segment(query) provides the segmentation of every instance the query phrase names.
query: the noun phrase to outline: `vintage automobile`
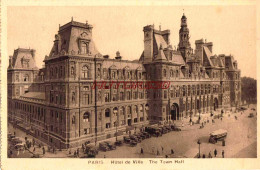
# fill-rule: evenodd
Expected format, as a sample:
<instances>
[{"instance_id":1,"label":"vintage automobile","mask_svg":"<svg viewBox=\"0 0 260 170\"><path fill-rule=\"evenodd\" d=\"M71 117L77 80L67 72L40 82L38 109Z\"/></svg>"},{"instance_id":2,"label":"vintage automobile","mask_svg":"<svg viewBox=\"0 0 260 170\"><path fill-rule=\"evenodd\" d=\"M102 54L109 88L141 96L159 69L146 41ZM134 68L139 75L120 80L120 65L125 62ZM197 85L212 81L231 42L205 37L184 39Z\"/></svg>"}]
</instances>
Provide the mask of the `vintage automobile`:
<instances>
[{"instance_id":1,"label":"vintage automobile","mask_svg":"<svg viewBox=\"0 0 260 170\"><path fill-rule=\"evenodd\" d=\"M147 137L141 133L136 133L138 134L134 134L140 139L143 140Z\"/></svg>"},{"instance_id":2,"label":"vintage automobile","mask_svg":"<svg viewBox=\"0 0 260 170\"><path fill-rule=\"evenodd\" d=\"M227 136L227 130L221 129L214 131L211 133L210 134L209 143L213 143L214 144L218 142L216 141L224 140Z\"/></svg>"},{"instance_id":3,"label":"vintage automobile","mask_svg":"<svg viewBox=\"0 0 260 170\"><path fill-rule=\"evenodd\" d=\"M167 128L163 126L159 126L159 130L160 129L162 134L164 134L168 133L168 132Z\"/></svg>"},{"instance_id":4,"label":"vintage automobile","mask_svg":"<svg viewBox=\"0 0 260 170\"><path fill-rule=\"evenodd\" d=\"M150 138L152 136L147 132L142 132L142 133L146 138Z\"/></svg>"},{"instance_id":5,"label":"vintage automobile","mask_svg":"<svg viewBox=\"0 0 260 170\"><path fill-rule=\"evenodd\" d=\"M172 129L170 125L165 125L165 127L168 131L168 132L172 131Z\"/></svg>"},{"instance_id":6,"label":"vintage automobile","mask_svg":"<svg viewBox=\"0 0 260 170\"><path fill-rule=\"evenodd\" d=\"M130 139L135 141L136 142L140 143L141 142L141 138L140 140L136 135L129 135Z\"/></svg>"},{"instance_id":7,"label":"vintage automobile","mask_svg":"<svg viewBox=\"0 0 260 170\"><path fill-rule=\"evenodd\" d=\"M110 149L107 144L108 143L102 142L100 143L99 144L99 149L106 152L107 151L111 150Z\"/></svg>"},{"instance_id":8,"label":"vintage automobile","mask_svg":"<svg viewBox=\"0 0 260 170\"><path fill-rule=\"evenodd\" d=\"M137 142L133 140L131 140L130 145L131 146L133 147L137 145Z\"/></svg>"},{"instance_id":9,"label":"vintage automobile","mask_svg":"<svg viewBox=\"0 0 260 170\"><path fill-rule=\"evenodd\" d=\"M254 115L255 114L251 113L247 116L250 118L254 117Z\"/></svg>"},{"instance_id":10,"label":"vintage automobile","mask_svg":"<svg viewBox=\"0 0 260 170\"><path fill-rule=\"evenodd\" d=\"M23 143L24 140L23 139L18 137L15 137L11 139L11 142L15 145L19 143Z\"/></svg>"},{"instance_id":11,"label":"vintage automobile","mask_svg":"<svg viewBox=\"0 0 260 170\"><path fill-rule=\"evenodd\" d=\"M157 136L162 136L161 129L156 127L146 127L145 130L145 132L147 132L151 135L155 136L159 137Z\"/></svg>"},{"instance_id":12,"label":"vintage automobile","mask_svg":"<svg viewBox=\"0 0 260 170\"><path fill-rule=\"evenodd\" d=\"M180 131L182 130L175 125L171 125L172 130L175 131Z\"/></svg>"},{"instance_id":13,"label":"vintage automobile","mask_svg":"<svg viewBox=\"0 0 260 170\"><path fill-rule=\"evenodd\" d=\"M106 141L103 143L106 143L109 148L109 150L115 150L116 149L116 145L112 142L110 141Z\"/></svg>"},{"instance_id":14,"label":"vintage automobile","mask_svg":"<svg viewBox=\"0 0 260 170\"><path fill-rule=\"evenodd\" d=\"M123 143L123 141L121 140L117 140L115 143L116 146L121 146Z\"/></svg>"},{"instance_id":15,"label":"vintage automobile","mask_svg":"<svg viewBox=\"0 0 260 170\"><path fill-rule=\"evenodd\" d=\"M97 147L96 147L93 145L88 144L87 146L86 144L85 154L87 154L83 157L91 158L95 158L98 153L98 151Z\"/></svg>"},{"instance_id":16,"label":"vintage automobile","mask_svg":"<svg viewBox=\"0 0 260 170\"><path fill-rule=\"evenodd\" d=\"M131 141L130 137L128 136L124 136L123 138L125 143L130 143Z\"/></svg>"},{"instance_id":17,"label":"vintage automobile","mask_svg":"<svg viewBox=\"0 0 260 170\"><path fill-rule=\"evenodd\" d=\"M24 148L24 143L19 143L14 146L14 148L17 150L22 151L26 148Z\"/></svg>"}]
</instances>

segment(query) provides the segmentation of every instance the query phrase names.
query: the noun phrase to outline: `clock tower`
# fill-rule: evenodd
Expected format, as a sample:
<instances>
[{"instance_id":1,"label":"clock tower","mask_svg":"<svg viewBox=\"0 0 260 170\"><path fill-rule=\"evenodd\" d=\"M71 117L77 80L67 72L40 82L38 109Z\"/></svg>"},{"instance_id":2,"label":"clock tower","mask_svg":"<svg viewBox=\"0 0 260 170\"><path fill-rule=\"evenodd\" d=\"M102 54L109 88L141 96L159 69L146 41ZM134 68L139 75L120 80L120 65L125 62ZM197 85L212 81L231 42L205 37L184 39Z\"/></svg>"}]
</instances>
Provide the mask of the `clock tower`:
<instances>
[{"instance_id":1,"label":"clock tower","mask_svg":"<svg viewBox=\"0 0 260 170\"><path fill-rule=\"evenodd\" d=\"M191 46L189 41L190 37L189 34L189 30L187 26L187 19L185 15L183 14L182 18L181 19L181 27L179 31L179 43L178 48L181 53L181 54L184 59L185 62L186 60L191 54Z\"/></svg>"}]
</instances>

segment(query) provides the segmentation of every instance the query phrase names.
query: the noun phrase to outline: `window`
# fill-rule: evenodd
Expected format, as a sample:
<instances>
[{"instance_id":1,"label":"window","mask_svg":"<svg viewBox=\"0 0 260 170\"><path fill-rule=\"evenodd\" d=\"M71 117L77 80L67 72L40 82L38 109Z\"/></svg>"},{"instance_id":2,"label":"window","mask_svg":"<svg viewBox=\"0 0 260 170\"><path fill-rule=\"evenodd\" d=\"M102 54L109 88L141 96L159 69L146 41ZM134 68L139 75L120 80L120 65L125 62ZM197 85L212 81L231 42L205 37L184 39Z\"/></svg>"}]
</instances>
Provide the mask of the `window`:
<instances>
[{"instance_id":1,"label":"window","mask_svg":"<svg viewBox=\"0 0 260 170\"><path fill-rule=\"evenodd\" d=\"M124 92L120 92L120 100L124 100Z\"/></svg>"},{"instance_id":2,"label":"window","mask_svg":"<svg viewBox=\"0 0 260 170\"><path fill-rule=\"evenodd\" d=\"M83 116L83 122L89 122L90 115L89 112L85 112Z\"/></svg>"},{"instance_id":3,"label":"window","mask_svg":"<svg viewBox=\"0 0 260 170\"><path fill-rule=\"evenodd\" d=\"M167 91L165 89L164 94L164 99L167 99Z\"/></svg>"},{"instance_id":4,"label":"window","mask_svg":"<svg viewBox=\"0 0 260 170\"><path fill-rule=\"evenodd\" d=\"M71 70L71 75L74 75L74 67L72 65Z\"/></svg>"},{"instance_id":5,"label":"window","mask_svg":"<svg viewBox=\"0 0 260 170\"><path fill-rule=\"evenodd\" d=\"M135 118L134 119L134 123L137 123L137 120L139 119Z\"/></svg>"},{"instance_id":6,"label":"window","mask_svg":"<svg viewBox=\"0 0 260 170\"><path fill-rule=\"evenodd\" d=\"M24 76L24 82L28 82L29 80L29 75L27 74L25 75Z\"/></svg>"},{"instance_id":7,"label":"window","mask_svg":"<svg viewBox=\"0 0 260 170\"><path fill-rule=\"evenodd\" d=\"M75 96L76 98L75 93L75 92L72 92L72 102L75 102Z\"/></svg>"},{"instance_id":8,"label":"window","mask_svg":"<svg viewBox=\"0 0 260 170\"><path fill-rule=\"evenodd\" d=\"M109 102L109 93L105 93L105 102Z\"/></svg>"},{"instance_id":9,"label":"window","mask_svg":"<svg viewBox=\"0 0 260 170\"><path fill-rule=\"evenodd\" d=\"M106 128L110 128L110 123L106 123Z\"/></svg>"},{"instance_id":10,"label":"window","mask_svg":"<svg viewBox=\"0 0 260 170\"><path fill-rule=\"evenodd\" d=\"M166 73L167 73L165 68L163 71L164 78L165 76L166 78Z\"/></svg>"},{"instance_id":11,"label":"window","mask_svg":"<svg viewBox=\"0 0 260 170\"><path fill-rule=\"evenodd\" d=\"M90 99L89 101L90 97L89 99L89 94L84 93L83 96L83 104L86 105L90 104Z\"/></svg>"},{"instance_id":12,"label":"window","mask_svg":"<svg viewBox=\"0 0 260 170\"><path fill-rule=\"evenodd\" d=\"M90 132L89 128L85 128L84 131L84 135L86 135L90 133Z\"/></svg>"},{"instance_id":13,"label":"window","mask_svg":"<svg viewBox=\"0 0 260 170\"><path fill-rule=\"evenodd\" d=\"M82 78L88 78L89 76L89 72L88 74L89 70L88 68L85 64L82 68Z\"/></svg>"},{"instance_id":14,"label":"window","mask_svg":"<svg viewBox=\"0 0 260 170\"><path fill-rule=\"evenodd\" d=\"M88 54L89 53L88 44L89 43L82 42L81 45L81 54Z\"/></svg>"},{"instance_id":15,"label":"window","mask_svg":"<svg viewBox=\"0 0 260 170\"><path fill-rule=\"evenodd\" d=\"M130 100L131 99L131 95L130 91L127 91L127 100Z\"/></svg>"},{"instance_id":16,"label":"window","mask_svg":"<svg viewBox=\"0 0 260 170\"><path fill-rule=\"evenodd\" d=\"M107 109L105 111L105 117L110 117L110 111L111 110Z\"/></svg>"}]
</instances>

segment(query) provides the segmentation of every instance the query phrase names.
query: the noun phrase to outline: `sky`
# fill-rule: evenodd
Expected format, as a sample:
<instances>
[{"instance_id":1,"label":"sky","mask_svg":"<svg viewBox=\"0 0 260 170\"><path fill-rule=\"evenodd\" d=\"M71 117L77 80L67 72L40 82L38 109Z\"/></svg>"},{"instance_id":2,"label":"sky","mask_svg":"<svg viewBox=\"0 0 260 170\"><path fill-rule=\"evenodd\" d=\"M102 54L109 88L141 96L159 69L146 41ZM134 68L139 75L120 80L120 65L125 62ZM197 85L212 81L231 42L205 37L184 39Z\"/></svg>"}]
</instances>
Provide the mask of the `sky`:
<instances>
[{"instance_id":1,"label":"sky","mask_svg":"<svg viewBox=\"0 0 260 170\"><path fill-rule=\"evenodd\" d=\"M190 33L190 42L193 48L195 48L195 40L203 38L209 42L213 42L213 54L224 54L228 55L232 54L238 62L238 68L241 69L241 76L246 76L256 78L256 11L255 6L246 6L151 6L118 6L112 7L106 6L102 7L98 6L86 7L42 7L36 6L18 7L7 7L7 37L8 55L13 55L14 49L21 48L32 48L36 50L36 63L39 68L42 68L44 56L49 54L53 44L54 36L58 31L59 25L63 25L71 21L71 16L76 21L85 23L86 21L93 26L93 39L97 48L101 54L108 55L112 58L116 56L116 51L120 51L121 56L127 60L132 60L139 59L144 47L143 40L143 26L154 24L157 30L161 24L161 30L170 29L171 32L170 41L173 47L178 45L179 39L178 35L180 27L180 19L184 12L187 18L188 26Z\"/></svg>"}]
</instances>

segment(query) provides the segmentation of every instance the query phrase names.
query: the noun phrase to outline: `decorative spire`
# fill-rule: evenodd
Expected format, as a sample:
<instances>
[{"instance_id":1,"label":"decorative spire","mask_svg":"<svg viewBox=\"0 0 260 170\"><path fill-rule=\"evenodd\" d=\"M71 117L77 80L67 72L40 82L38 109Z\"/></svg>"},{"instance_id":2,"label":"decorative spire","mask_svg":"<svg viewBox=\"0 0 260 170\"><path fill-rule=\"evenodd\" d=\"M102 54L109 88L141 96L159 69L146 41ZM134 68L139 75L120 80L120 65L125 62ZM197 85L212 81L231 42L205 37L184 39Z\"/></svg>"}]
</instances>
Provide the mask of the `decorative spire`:
<instances>
[{"instance_id":1,"label":"decorative spire","mask_svg":"<svg viewBox=\"0 0 260 170\"><path fill-rule=\"evenodd\" d=\"M71 21L73 21L73 15L71 18Z\"/></svg>"}]
</instances>

